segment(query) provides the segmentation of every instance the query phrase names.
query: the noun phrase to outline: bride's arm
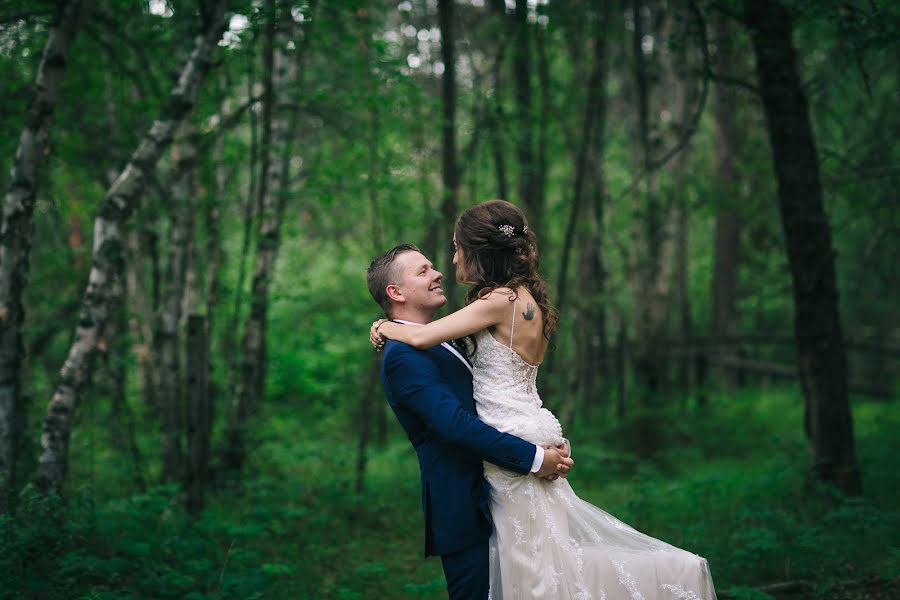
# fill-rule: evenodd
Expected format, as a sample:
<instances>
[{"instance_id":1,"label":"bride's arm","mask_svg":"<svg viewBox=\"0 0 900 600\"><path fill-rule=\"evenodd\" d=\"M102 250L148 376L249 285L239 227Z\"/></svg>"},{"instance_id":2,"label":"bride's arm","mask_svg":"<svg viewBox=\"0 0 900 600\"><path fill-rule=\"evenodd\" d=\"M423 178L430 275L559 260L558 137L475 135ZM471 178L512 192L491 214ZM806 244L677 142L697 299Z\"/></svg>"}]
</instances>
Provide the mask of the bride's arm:
<instances>
[{"instance_id":1,"label":"bride's arm","mask_svg":"<svg viewBox=\"0 0 900 600\"><path fill-rule=\"evenodd\" d=\"M498 324L508 316L510 308L509 296L496 289L494 292L447 316L422 326L406 326L388 321L381 322L375 329L375 333L386 339L391 339L403 342L418 349L428 348L443 342L464 337L484 329Z\"/></svg>"}]
</instances>

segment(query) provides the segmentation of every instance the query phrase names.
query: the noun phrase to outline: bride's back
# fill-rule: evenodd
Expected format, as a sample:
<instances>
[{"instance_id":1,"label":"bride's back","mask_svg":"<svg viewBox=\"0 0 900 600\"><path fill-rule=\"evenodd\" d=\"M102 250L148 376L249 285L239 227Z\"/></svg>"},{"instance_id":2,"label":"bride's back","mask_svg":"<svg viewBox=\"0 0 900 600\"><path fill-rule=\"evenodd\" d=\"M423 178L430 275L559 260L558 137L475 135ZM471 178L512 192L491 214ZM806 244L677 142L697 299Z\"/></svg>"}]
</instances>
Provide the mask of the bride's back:
<instances>
[{"instance_id":1,"label":"bride's back","mask_svg":"<svg viewBox=\"0 0 900 600\"><path fill-rule=\"evenodd\" d=\"M490 333L497 341L513 350L527 363L534 366L538 365L543 361L549 341L544 334L544 324L545 318L538 304L525 286L520 286L514 292L508 288L498 288L490 293L495 294L502 294L509 297L509 309L507 317L500 323L490 329Z\"/></svg>"}]
</instances>

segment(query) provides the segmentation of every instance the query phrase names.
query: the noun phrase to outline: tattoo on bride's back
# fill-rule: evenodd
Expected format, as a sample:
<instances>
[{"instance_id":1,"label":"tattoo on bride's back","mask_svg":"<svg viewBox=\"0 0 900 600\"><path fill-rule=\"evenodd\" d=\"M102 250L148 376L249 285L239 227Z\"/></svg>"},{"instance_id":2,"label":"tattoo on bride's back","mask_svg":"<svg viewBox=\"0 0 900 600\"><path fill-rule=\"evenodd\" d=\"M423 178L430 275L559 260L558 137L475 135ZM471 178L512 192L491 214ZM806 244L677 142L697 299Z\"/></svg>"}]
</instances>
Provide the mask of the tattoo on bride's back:
<instances>
[{"instance_id":1,"label":"tattoo on bride's back","mask_svg":"<svg viewBox=\"0 0 900 600\"><path fill-rule=\"evenodd\" d=\"M533 320L535 312L534 309L534 305L530 302L528 302L525 311L523 312L523 316L525 320Z\"/></svg>"}]
</instances>

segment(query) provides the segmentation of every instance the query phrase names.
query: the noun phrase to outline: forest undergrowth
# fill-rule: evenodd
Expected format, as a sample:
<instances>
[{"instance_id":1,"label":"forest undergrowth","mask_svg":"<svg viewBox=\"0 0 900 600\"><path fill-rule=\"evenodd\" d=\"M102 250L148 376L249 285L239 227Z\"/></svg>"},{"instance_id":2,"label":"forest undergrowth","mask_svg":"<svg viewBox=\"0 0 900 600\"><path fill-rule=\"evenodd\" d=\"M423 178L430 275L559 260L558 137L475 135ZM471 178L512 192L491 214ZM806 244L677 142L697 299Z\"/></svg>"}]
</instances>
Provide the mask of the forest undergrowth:
<instances>
[{"instance_id":1,"label":"forest undergrowth","mask_svg":"<svg viewBox=\"0 0 900 600\"><path fill-rule=\"evenodd\" d=\"M349 416L287 403L267 405L259 421L257 444L242 485L224 479L208 499L206 510L195 520L185 514L177 486L158 486L135 492L132 459L95 442L108 434L106 416L86 409L72 443L73 468L64 499L42 498L26 487L14 516L0 517L0 598L98 599L181 598L192 600L275 598L293 599L444 598L445 594L439 560L422 558L423 541L418 469L413 451L390 416L388 441L370 452L364 492L355 489L356 442ZM677 402L652 422L655 452L634 448L635 427L648 428L639 415L620 421L606 416L606 407L596 407L591 419L581 417L568 431L577 465L569 480L580 496L647 533L707 557L721 598L888 598L900 575L900 435L900 407L894 402L853 401L858 456L864 478L864 497L850 498L805 484L807 452L802 433L802 400L798 390L791 388L715 395L704 410ZM157 433L149 429L139 431L139 446L149 451L157 442ZM787 596L769 586L790 583Z\"/></svg>"}]
</instances>

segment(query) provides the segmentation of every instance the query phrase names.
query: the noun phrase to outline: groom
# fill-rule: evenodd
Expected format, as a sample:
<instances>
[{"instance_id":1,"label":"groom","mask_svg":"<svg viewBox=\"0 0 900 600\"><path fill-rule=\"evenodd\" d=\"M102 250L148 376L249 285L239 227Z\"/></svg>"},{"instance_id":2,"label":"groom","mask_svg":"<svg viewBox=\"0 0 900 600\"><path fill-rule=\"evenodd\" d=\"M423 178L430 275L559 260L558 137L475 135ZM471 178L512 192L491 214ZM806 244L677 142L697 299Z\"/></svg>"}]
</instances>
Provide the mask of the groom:
<instances>
[{"instance_id":1,"label":"groom","mask_svg":"<svg viewBox=\"0 0 900 600\"><path fill-rule=\"evenodd\" d=\"M488 487L483 475L482 460L525 475L531 473L550 478L565 474L573 463L566 447L545 449L490 427L476 418L472 387L472 368L463 353L450 344L443 344L421 351L396 341L388 341L384 347L381 375L388 401L417 452L421 472L422 502L425 520L425 555L440 555L451 600L487 599L489 584L488 540L492 531L489 507ZM370 293L390 319L413 326L430 322L435 314L446 302L441 286L442 275L414 245L404 244L395 247L375 259L367 271L367 282Z\"/></svg>"}]
</instances>

